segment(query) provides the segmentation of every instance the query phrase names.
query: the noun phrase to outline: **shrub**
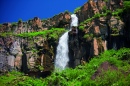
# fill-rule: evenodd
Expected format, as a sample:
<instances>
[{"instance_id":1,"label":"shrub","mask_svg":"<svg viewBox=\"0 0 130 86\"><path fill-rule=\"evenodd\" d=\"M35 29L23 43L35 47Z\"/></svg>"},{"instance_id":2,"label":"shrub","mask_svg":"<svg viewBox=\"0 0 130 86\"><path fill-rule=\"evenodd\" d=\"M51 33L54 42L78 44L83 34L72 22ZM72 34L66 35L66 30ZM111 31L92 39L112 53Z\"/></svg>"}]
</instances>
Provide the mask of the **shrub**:
<instances>
[{"instance_id":1,"label":"shrub","mask_svg":"<svg viewBox=\"0 0 130 86\"><path fill-rule=\"evenodd\" d=\"M2 24L0 24L0 27L2 27Z\"/></svg>"},{"instance_id":2,"label":"shrub","mask_svg":"<svg viewBox=\"0 0 130 86\"><path fill-rule=\"evenodd\" d=\"M92 39L93 35L94 34L85 34L83 38L86 38L84 39L91 37Z\"/></svg>"},{"instance_id":3,"label":"shrub","mask_svg":"<svg viewBox=\"0 0 130 86\"><path fill-rule=\"evenodd\" d=\"M18 23L21 23L22 21L22 19L20 19L19 18Z\"/></svg>"},{"instance_id":4,"label":"shrub","mask_svg":"<svg viewBox=\"0 0 130 86\"><path fill-rule=\"evenodd\" d=\"M17 24L18 23L14 22L10 25L15 26L17 26Z\"/></svg>"},{"instance_id":5,"label":"shrub","mask_svg":"<svg viewBox=\"0 0 130 86\"><path fill-rule=\"evenodd\" d=\"M74 11L74 13L75 13L81 9L81 7L77 7Z\"/></svg>"},{"instance_id":6,"label":"shrub","mask_svg":"<svg viewBox=\"0 0 130 86\"><path fill-rule=\"evenodd\" d=\"M83 30L85 27L81 25L79 27L80 30Z\"/></svg>"}]
</instances>

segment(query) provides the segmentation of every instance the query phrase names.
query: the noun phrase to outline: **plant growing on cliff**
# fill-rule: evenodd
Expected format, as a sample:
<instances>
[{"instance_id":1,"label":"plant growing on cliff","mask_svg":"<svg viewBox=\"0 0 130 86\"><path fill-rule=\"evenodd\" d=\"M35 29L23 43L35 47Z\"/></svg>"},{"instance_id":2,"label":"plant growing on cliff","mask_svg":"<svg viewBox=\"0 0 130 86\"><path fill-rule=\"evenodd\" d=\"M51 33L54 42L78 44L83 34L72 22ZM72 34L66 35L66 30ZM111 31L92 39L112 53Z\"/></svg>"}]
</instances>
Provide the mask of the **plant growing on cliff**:
<instances>
[{"instance_id":1,"label":"plant growing on cliff","mask_svg":"<svg viewBox=\"0 0 130 86\"><path fill-rule=\"evenodd\" d=\"M102 10L104 11L102 12L106 12L107 10L107 6L103 6Z\"/></svg>"},{"instance_id":2,"label":"plant growing on cliff","mask_svg":"<svg viewBox=\"0 0 130 86\"><path fill-rule=\"evenodd\" d=\"M42 19L41 21L43 22L47 20L48 19Z\"/></svg>"},{"instance_id":3,"label":"plant growing on cliff","mask_svg":"<svg viewBox=\"0 0 130 86\"><path fill-rule=\"evenodd\" d=\"M108 2L108 0L103 0L106 2Z\"/></svg>"},{"instance_id":4,"label":"plant growing on cliff","mask_svg":"<svg viewBox=\"0 0 130 86\"><path fill-rule=\"evenodd\" d=\"M13 33L11 32L3 32L1 33L0 31L0 36L5 37L9 36L13 36Z\"/></svg>"},{"instance_id":5,"label":"plant growing on cliff","mask_svg":"<svg viewBox=\"0 0 130 86\"><path fill-rule=\"evenodd\" d=\"M93 16L94 18L92 19L96 18L99 18L101 14L97 13Z\"/></svg>"},{"instance_id":6,"label":"plant growing on cliff","mask_svg":"<svg viewBox=\"0 0 130 86\"><path fill-rule=\"evenodd\" d=\"M81 25L79 27L80 30L83 30L85 27Z\"/></svg>"},{"instance_id":7,"label":"plant growing on cliff","mask_svg":"<svg viewBox=\"0 0 130 86\"><path fill-rule=\"evenodd\" d=\"M77 7L74 11L74 13L75 13L81 9L81 7Z\"/></svg>"},{"instance_id":8,"label":"plant growing on cliff","mask_svg":"<svg viewBox=\"0 0 130 86\"><path fill-rule=\"evenodd\" d=\"M92 40L93 38L93 34L87 33L89 34L86 34L82 37L88 41Z\"/></svg>"},{"instance_id":9,"label":"plant growing on cliff","mask_svg":"<svg viewBox=\"0 0 130 86\"><path fill-rule=\"evenodd\" d=\"M84 39L91 37L93 37L93 34L85 34L83 38L86 38Z\"/></svg>"},{"instance_id":10,"label":"plant growing on cliff","mask_svg":"<svg viewBox=\"0 0 130 86\"><path fill-rule=\"evenodd\" d=\"M47 37L45 36L50 35L56 33L57 33L57 35L61 34L61 33L65 32L65 29L61 28L53 28L49 30L47 30L36 32L32 32L26 33L16 34L16 36L23 37L31 37L40 36Z\"/></svg>"},{"instance_id":11,"label":"plant growing on cliff","mask_svg":"<svg viewBox=\"0 0 130 86\"><path fill-rule=\"evenodd\" d=\"M18 23L21 23L22 21L22 19L20 19L19 18Z\"/></svg>"},{"instance_id":12,"label":"plant growing on cliff","mask_svg":"<svg viewBox=\"0 0 130 86\"><path fill-rule=\"evenodd\" d=\"M11 25L13 26L11 27L16 26L17 26L17 23L15 22L14 21Z\"/></svg>"},{"instance_id":13,"label":"plant growing on cliff","mask_svg":"<svg viewBox=\"0 0 130 86\"><path fill-rule=\"evenodd\" d=\"M129 11L130 11L129 8L130 10L130 1L125 0L123 3L124 7L124 10Z\"/></svg>"},{"instance_id":14,"label":"plant growing on cliff","mask_svg":"<svg viewBox=\"0 0 130 86\"><path fill-rule=\"evenodd\" d=\"M43 71L44 69L44 67L40 65L37 66L38 70Z\"/></svg>"},{"instance_id":15,"label":"plant growing on cliff","mask_svg":"<svg viewBox=\"0 0 130 86\"><path fill-rule=\"evenodd\" d=\"M0 24L0 27L2 27L2 24Z\"/></svg>"},{"instance_id":16,"label":"plant growing on cliff","mask_svg":"<svg viewBox=\"0 0 130 86\"><path fill-rule=\"evenodd\" d=\"M119 16L119 14L123 13L123 9L116 9L116 11L112 12L112 15L115 16Z\"/></svg>"}]
</instances>

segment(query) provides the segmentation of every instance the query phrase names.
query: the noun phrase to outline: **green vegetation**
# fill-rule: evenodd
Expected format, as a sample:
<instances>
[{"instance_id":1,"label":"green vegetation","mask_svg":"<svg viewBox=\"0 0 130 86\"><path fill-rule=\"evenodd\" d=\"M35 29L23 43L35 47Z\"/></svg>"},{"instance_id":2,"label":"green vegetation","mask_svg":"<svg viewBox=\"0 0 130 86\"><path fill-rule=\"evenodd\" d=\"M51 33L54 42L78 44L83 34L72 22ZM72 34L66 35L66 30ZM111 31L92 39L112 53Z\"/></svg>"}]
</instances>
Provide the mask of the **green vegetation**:
<instances>
[{"instance_id":1,"label":"green vegetation","mask_svg":"<svg viewBox=\"0 0 130 86\"><path fill-rule=\"evenodd\" d=\"M0 36L6 37L7 36L15 36L22 37L26 37L30 38L38 36L42 36L42 37L50 39L51 38L56 39L60 38L58 37L62 35L61 34L65 32L65 29L63 28L53 28L49 30L47 30L36 32L23 33L19 34L14 34L10 32L5 33L1 33Z\"/></svg>"},{"instance_id":2,"label":"green vegetation","mask_svg":"<svg viewBox=\"0 0 130 86\"><path fill-rule=\"evenodd\" d=\"M21 23L22 21L22 19L20 19L19 18L18 23Z\"/></svg>"},{"instance_id":3,"label":"green vegetation","mask_svg":"<svg viewBox=\"0 0 130 86\"><path fill-rule=\"evenodd\" d=\"M112 12L112 15L115 16L119 16L119 14L123 13L123 9L116 9L116 11Z\"/></svg>"},{"instance_id":4,"label":"green vegetation","mask_svg":"<svg viewBox=\"0 0 130 86\"><path fill-rule=\"evenodd\" d=\"M93 36L93 34L86 34L82 37L88 40L92 40Z\"/></svg>"},{"instance_id":5,"label":"green vegetation","mask_svg":"<svg viewBox=\"0 0 130 86\"><path fill-rule=\"evenodd\" d=\"M13 36L12 32L0 32L0 36L5 37L9 36Z\"/></svg>"},{"instance_id":6,"label":"green vegetation","mask_svg":"<svg viewBox=\"0 0 130 86\"><path fill-rule=\"evenodd\" d=\"M74 11L74 13L75 13L81 9L81 7L77 7Z\"/></svg>"},{"instance_id":7,"label":"green vegetation","mask_svg":"<svg viewBox=\"0 0 130 86\"><path fill-rule=\"evenodd\" d=\"M85 27L81 25L79 27L80 30L84 30Z\"/></svg>"},{"instance_id":8,"label":"green vegetation","mask_svg":"<svg viewBox=\"0 0 130 86\"><path fill-rule=\"evenodd\" d=\"M6 83L10 82L15 79L19 77L20 76L21 76L25 75L19 72L13 71L11 72L10 72L7 74L3 76L0 76L0 86L7 86L4 84L8 84Z\"/></svg>"},{"instance_id":9,"label":"green vegetation","mask_svg":"<svg viewBox=\"0 0 130 86\"><path fill-rule=\"evenodd\" d=\"M116 18L120 20L121 19L120 16L121 14L126 12L130 12L129 8L130 10L130 1L125 0L123 4L123 8L121 9L117 9L113 12L107 9L107 8L105 5L103 8L104 13L100 14L100 13L95 14L93 17L89 18L86 20L80 23L79 27L80 28L78 29L83 31L85 29L85 25L88 25L86 24L93 21L91 20L94 20L96 18L107 16L107 14L112 13L112 15L116 17ZM85 34L83 38L86 38L86 36ZM117 33L116 28L114 32L116 33L116 31ZM106 1L108 0L104 0Z\"/></svg>"},{"instance_id":10,"label":"green vegetation","mask_svg":"<svg viewBox=\"0 0 130 86\"><path fill-rule=\"evenodd\" d=\"M0 24L0 27L2 27L2 24Z\"/></svg>"},{"instance_id":11,"label":"green vegetation","mask_svg":"<svg viewBox=\"0 0 130 86\"><path fill-rule=\"evenodd\" d=\"M78 66L74 69L69 68L64 70L60 72L53 72L52 75L44 79L41 78L39 79L34 78L26 76L23 76L23 74L12 73L12 72L2 76L0 76L0 85L3 86L13 86L11 85L18 86L112 86L116 85L123 86L128 86L130 85L129 80L130 82L130 70L129 72L130 66L130 49L126 48L124 48L117 51L113 50L110 50L106 51L99 56L97 57L92 58L90 62L85 64L86 65L80 65ZM103 71L101 76L95 78L95 80L92 80L91 78L96 71L103 62L108 62L112 65L117 67L119 69L117 70L112 70L114 71L109 70L107 71Z\"/></svg>"},{"instance_id":12,"label":"green vegetation","mask_svg":"<svg viewBox=\"0 0 130 86\"><path fill-rule=\"evenodd\" d=\"M72 14L72 12L70 12L67 10L65 10L64 13L67 13Z\"/></svg>"},{"instance_id":13,"label":"green vegetation","mask_svg":"<svg viewBox=\"0 0 130 86\"><path fill-rule=\"evenodd\" d=\"M117 9L113 12L112 12L109 10L107 10L106 6L103 7L103 11L104 9L105 13L101 14L98 13L96 14L91 18L89 18L83 22L80 23L81 27L83 24L87 24L87 23L92 21L93 19L105 16L109 13L113 13L112 14L113 16L117 16L120 20L120 18L119 14L121 14L125 11L130 11L129 8L130 10L130 1L125 0L123 4L123 8L121 9ZM83 30L83 26L82 28L79 29ZM79 27L80 27L80 26L79 25Z\"/></svg>"},{"instance_id":14,"label":"green vegetation","mask_svg":"<svg viewBox=\"0 0 130 86\"><path fill-rule=\"evenodd\" d=\"M119 31L118 28L114 27L116 28L112 28L111 30L111 32L112 30L111 35L115 36L119 35Z\"/></svg>"},{"instance_id":15,"label":"green vegetation","mask_svg":"<svg viewBox=\"0 0 130 86\"><path fill-rule=\"evenodd\" d=\"M123 9L130 12L129 8L130 10L130 1L129 0L125 0L123 4L124 6L124 8Z\"/></svg>"},{"instance_id":16,"label":"green vegetation","mask_svg":"<svg viewBox=\"0 0 130 86\"><path fill-rule=\"evenodd\" d=\"M107 9L107 6L105 6L101 9L104 11L108 10Z\"/></svg>"},{"instance_id":17,"label":"green vegetation","mask_svg":"<svg viewBox=\"0 0 130 86\"><path fill-rule=\"evenodd\" d=\"M10 25L14 26L17 26L17 22L14 22Z\"/></svg>"},{"instance_id":18,"label":"green vegetation","mask_svg":"<svg viewBox=\"0 0 130 86\"><path fill-rule=\"evenodd\" d=\"M13 71L1 76L0 77L0 86L42 86L119 86L130 86L130 82L129 84L130 78L130 49L128 48L123 48L117 51L113 50L104 51L106 52L100 54L99 56L92 58L90 62L83 65L80 65L78 66L74 69L68 68L60 72L53 72L52 75L46 78L40 78L38 79L33 77L25 76L24 74L17 72ZM11 36L25 37L29 37L31 38L36 36L40 36L45 37L48 39L58 39L60 35L64 32L65 32L65 29L61 28L51 28L53 29L43 31L26 33L19 34L5 33L0 33L0 36L8 36L13 35ZM79 28L80 30L84 30L85 27L83 26L85 25L93 20L93 19L98 18L102 16L105 16L110 12L112 13L112 15L116 16L119 18L120 18L119 14L121 14L125 11L129 12L130 6L130 2L129 0L125 0L124 3L124 8L122 9L117 9L116 11L112 12L111 11L107 10L104 6L105 13L101 14L96 14L91 18L88 19L81 23L80 24ZM91 79L93 75L97 70L99 67L103 62L108 62L113 66L117 68L117 70L113 70L113 71L110 70L106 71L102 71L102 73L99 77L98 75L94 80ZM86 34L82 37L86 39L94 36L93 35L93 34ZM44 70L44 68L38 65L39 66L37 66L39 70ZM112 29L117 33L116 27ZM80 9L81 8L77 8L76 10L75 8L75 12ZM35 48L31 51L36 52ZM104 0L106 1L108 0Z\"/></svg>"},{"instance_id":19,"label":"green vegetation","mask_svg":"<svg viewBox=\"0 0 130 86\"><path fill-rule=\"evenodd\" d=\"M80 23L79 28L80 30L84 30L85 27L82 25L85 25L90 22L96 18L102 17L107 15L107 13L101 14L98 13L96 14L91 18L89 18L83 22Z\"/></svg>"},{"instance_id":20,"label":"green vegetation","mask_svg":"<svg viewBox=\"0 0 130 86\"><path fill-rule=\"evenodd\" d=\"M44 70L43 66L39 65L37 66L38 70L43 71Z\"/></svg>"},{"instance_id":21,"label":"green vegetation","mask_svg":"<svg viewBox=\"0 0 130 86\"><path fill-rule=\"evenodd\" d=\"M44 22L48 19L43 19L40 21Z\"/></svg>"},{"instance_id":22,"label":"green vegetation","mask_svg":"<svg viewBox=\"0 0 130 86\"><path fill-rule=\"evenodd\" d=\"M55 34L60 35L60 33L62 33L66 30L62 28L53 28L49 30L47 30L36 32L32 32L26 33L16 34L16 36L23 37L31 37L40 36L47 37L45 36L50 35Z\"/></svg>"},{"instance_id":23,"label":"green vegetation","mask_svg":"<svg viewBox=\"0 0 130 86\"><path fill-rule=\"evenodd\" d=\"M14 71L13 71L11 72L10 72L4 76L0 76L0 86L46 86L44 84L46 83L42 82L42 79L38 79L29 77L28 76L24 76L24 74Z\"/></svg>"},{"instance_id":24,"label":"green vegetation","mask_svg":"<svg viewBox=\"0 0 130 86\"><path fill-rule=\"evenodd\" d=\"M103 0L106 2L108 2L108 0Z\"/></svg>"}]
</instances>

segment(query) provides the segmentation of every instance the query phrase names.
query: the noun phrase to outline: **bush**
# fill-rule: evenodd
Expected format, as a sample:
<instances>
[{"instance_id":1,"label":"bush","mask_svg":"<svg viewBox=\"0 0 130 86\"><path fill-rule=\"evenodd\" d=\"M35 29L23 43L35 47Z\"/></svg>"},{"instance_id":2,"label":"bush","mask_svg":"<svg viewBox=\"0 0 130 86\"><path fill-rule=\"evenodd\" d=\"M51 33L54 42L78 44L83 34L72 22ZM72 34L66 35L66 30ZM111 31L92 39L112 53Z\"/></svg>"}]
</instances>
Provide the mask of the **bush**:
<instances>
[{"instance_id":1,"label":"bush","mask_svg":"<svg viewBox=\"0 0 130 86\"><path fill-rule=\"evenodd\" d=\"M15 26L17 26L17 24L18 23L14 22L10 25Z\"/></svg>"},{"instance_id":2,"label":"bush","mask_svg":"<svg viewBox=\"0 0 130 86\"><path fill-rule=\"evenodd\" d=\"M81 7L77 7L74 11L74 13L75 13L81 9Z\"/></svg>"},{"instance_id":3,"label":"bush","mask_svg":"<svg viewBox=\"0 0 130 86\"><path fill-rule=\"evenodd\" d=\"M36 32L31 32L27 33L15 34L15 36L22 37L34 37L38 36L47 37L48 35L49 38L50 40L50 38L57 39L58 39L58 37L62 34L63 34L64 31L65 33L65 29L63 28L53 28L49 30L47 30Z\"/></svg>"},{"instance_id":4,"label":"bush","mask_svg":"<svg viewBox=\"0 0 130 86\"><path fill-rule=\"evenodd\" d=\"M126 11L130 12L129 8L130 10L130 1L124 1L123 6L124 4L124 9L123 7L124 11Z\"/></svg>"},{"instance_id":5,"label":"bush","mask_svg":"<svg viewBox=\"0 0 130 86\"><path fill-rule=\"evenodd\" d=\"M81 25L79 27L80 30L83 30L85 27Z\"/></svg>"}]
</instances>

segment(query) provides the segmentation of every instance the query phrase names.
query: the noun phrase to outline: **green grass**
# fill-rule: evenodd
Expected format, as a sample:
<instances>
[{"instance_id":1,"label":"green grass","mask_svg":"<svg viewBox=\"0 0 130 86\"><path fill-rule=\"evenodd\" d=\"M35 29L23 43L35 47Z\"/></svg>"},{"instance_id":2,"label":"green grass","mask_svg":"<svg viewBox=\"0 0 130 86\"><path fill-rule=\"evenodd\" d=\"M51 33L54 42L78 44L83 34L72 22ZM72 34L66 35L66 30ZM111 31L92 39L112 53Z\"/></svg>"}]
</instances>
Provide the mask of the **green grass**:
<instances>
[{"instance_id":1,"label":"green grass","mask_svg":"<svg viewBox=\"0 0 130 86\"><path fill-rule=\"evenodd\" d=\"M85 64L86 65L80 65L78 66L74 69L68 68L62 71L58 72L53 72L51 76L48 77L43 79L44 78L37 79L32 77L24 76L20 73L21 74L14 73L10 73L10 76L4 75L5 76L0 76L1 86L13 86L11 85L18 86L118 86L116 85L123 86L128 86L130 85L129 80L130 82L130 71L129 73L130 66L130 49L128 48L123 48L117 51L113 50L111 50L106 51L100 55L96 57L92 58L90 62ZM104 71L102 74L102 76L98 77L94 80L91 79L92 76L102 63L106 61L115 66L119 69L114 71L107 70L109 71ZM124 74L128 73L127 75ZM122 72L123 70L124 72L124 73Z\"/></svg>"},{"instance_id":2,"label":"green grass","mask_svg":"<svg viewBox=\"0 0 130 86\"><path fill-rule=\"evenodd\" d=\"M91 80L91 77L97 69L102 63L107 61L108 62L120 69L123 70L124 70L124 66L125 67L125 71L129 69L130 67L130 66L127 61L124 61L120 60L122 56L123 59L123 57L128 58L130 54L128 53L130 53L130 49L126 49L124 48L118 51L112 50L107 51L103 53L99 56L94 58L88 63L84 66L81 66L81 65L74 69L67 69L59 73L54 73L49 77L47 79L52 81L48 84L51 85L58 85L60 84L62 86L73 86L71 85L78 86L84 86L99 85L99 86L101 85L105 86L112 85L115 83L119 84L118 82L122 83L123 84L128 84L129 86L129 82L124 82L124 83L120 81L125 81L126 79L126 81L130 80L128 75L125 79L125 77L120 71L118 72L119 71L114 71L110 73L109 72L107 73L108 72L105 73L106 75L102 77L108 77L106 78L100 78L95 80ZM117 74L116 73L118 74L119 72L120 76L120 77L115 75ZM124 54L121 53L126 53ZM126 56L124 55L128 55Z\"/></svg>"},{"instance_id":3,"label":"green grass","mask_svg":"<svg viewBox=\"0 0 130 86\"><path fill-rule=\"evenodd\" d=\"M2 32L1 31L0 36L4 37L11 36L15 35L11 32Z\"/></svg>"},{"instance_id":4,"label":"green grass","mask_svg":"<svg viewBox=\"0 0 130 86\"><path fill-rule=\"evenodd\" d=\"M29 37L42 36L44 37L51 34L52 36L52 34L56 34L59 35L60 33L65 31L65 29L63 28L53 28L49 30L47 30L36 32L32 32L26 33L16 34L16 36L23 37Z\"/></svg>"},{"instance_id":5,"label":"green grass","mask_svg":"<svg viewBox=\"0 0 130 86\"><path fill-rule=\"evenodd\" d=\"M0 86L7 86L4 84L6 84L13 81L13 80L19 78L17 77L23 76L23 74L19 72L13 71L11 72L10 72L3 76L0 76Z\"/></svg>"},{"instance_id":6,"label":"green grass","mask_svg":"<svg viewBox=\"0 0 130 86\"><path fill-rule=\"evenodd\" d=\"M0 36L4 37L11 36L23 37L27 38L26 37L30 38L38 36L42 36L44 38L48 37L49 39L53 38L51 39L56 39L57 40L61 35L62 34L66 31L64 28L53 28L49 30L47 30L36 32L31 32L18 34L14 34L11 32L0 33Z\"/></svg>"}]
</instances>

